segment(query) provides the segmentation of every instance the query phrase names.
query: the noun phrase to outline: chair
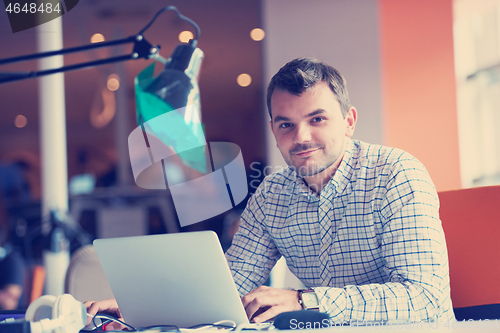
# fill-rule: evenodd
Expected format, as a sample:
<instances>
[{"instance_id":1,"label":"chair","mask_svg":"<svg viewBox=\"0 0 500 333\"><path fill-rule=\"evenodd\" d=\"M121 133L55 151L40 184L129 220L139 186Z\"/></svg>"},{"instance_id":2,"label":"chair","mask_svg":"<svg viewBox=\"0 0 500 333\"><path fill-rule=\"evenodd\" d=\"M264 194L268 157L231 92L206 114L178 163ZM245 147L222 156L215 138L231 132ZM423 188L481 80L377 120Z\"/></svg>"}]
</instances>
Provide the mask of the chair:
<instances>
[{"instance_id":1,"label":"chair","mask_svg":"<svg viewBox=\"0 0 500 333\"><path fill-rule=\"evenodd\" d=\"M23 293L19 301L18 308L21 309L26 309L32 302L38 298L43 295L46 273L46 271L43 265L27 264L25 268Z\"/></svg>"},{"instance_id":2,"label":"chair","mask_svg":"<svg viewBox=\"0 0 500 333\"><path fill-rule=\"evenodd\" d=\"M31 268L31 283L31 287L29 291L29 303L30 303L42 296L45 282L46 272L44 266L38 265L36 265Z\"/></svg>"},{"instance_id":3,"label":"chair","mask_svg":"<svg viewBox=\"0 0 500 333\"><path fill-rule=\"evenodd\" d=\"M440 216L445 234L447 243L449 258L451 296L457 320L470 319L500 319L500 286L499 282L500 270L499 260L500 256L500 186L490 186L475 188L440 192Z\"/></svg>"},{"instance_id":4,"label":"chair","mask_svg":"<svg viewBox=\"0 0 500 333\"><path fill-rule=\"evenodd\" d=\"M86 245L75 251L71 258L67 271L65 279L65 293L69 293L77 300L82 302L91 300L95 301L107 299L114 297L94 248L92 245Z\"/></svg>"}]
</instances>

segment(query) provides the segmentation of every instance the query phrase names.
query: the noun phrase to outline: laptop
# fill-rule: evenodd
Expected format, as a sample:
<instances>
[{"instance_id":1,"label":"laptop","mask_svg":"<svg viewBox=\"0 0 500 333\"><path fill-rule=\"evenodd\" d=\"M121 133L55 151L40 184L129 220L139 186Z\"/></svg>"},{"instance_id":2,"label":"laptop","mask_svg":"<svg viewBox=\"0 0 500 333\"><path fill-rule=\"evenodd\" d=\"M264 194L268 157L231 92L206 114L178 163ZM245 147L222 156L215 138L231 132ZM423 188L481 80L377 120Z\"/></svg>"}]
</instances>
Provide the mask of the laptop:
<instances>
[{"instance_id":1,"label":"laptop","mask_svg":"<svg viewBox=\"0 0 500 333\"><path fill-rule=\"evenodd\" d=\"M213 231L192 232L104 239L97 239L93 243L107 279L126 323L136 328L160 325L174 325L181 328L187 328L201 324L212 324L222 320L231 320L239 324L249 322L235 285L217 236Z\"/></svg>"}]
</instances>

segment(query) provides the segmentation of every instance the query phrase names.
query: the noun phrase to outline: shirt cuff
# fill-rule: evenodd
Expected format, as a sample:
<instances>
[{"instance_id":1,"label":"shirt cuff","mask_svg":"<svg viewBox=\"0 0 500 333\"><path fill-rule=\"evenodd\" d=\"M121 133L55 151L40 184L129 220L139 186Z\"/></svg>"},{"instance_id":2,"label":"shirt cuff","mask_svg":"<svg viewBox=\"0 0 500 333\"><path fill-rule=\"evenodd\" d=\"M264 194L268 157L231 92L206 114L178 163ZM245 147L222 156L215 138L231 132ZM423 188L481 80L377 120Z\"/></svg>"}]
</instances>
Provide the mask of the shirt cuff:
<instances>
[{"instance_id":1,"label":"shirt cuff","mask_svg":"<svg viewBox=\"0 0 500 333\"><path fill-rule=\"evenodd\" d=\"M319 302L320 312L324 312L328 313L332 322L337 323L344 323L346 317L347 303L345 291L343 288L323 287L316 287L311 289L313 289L318 297Z\"/></svg>"}]
</instances>

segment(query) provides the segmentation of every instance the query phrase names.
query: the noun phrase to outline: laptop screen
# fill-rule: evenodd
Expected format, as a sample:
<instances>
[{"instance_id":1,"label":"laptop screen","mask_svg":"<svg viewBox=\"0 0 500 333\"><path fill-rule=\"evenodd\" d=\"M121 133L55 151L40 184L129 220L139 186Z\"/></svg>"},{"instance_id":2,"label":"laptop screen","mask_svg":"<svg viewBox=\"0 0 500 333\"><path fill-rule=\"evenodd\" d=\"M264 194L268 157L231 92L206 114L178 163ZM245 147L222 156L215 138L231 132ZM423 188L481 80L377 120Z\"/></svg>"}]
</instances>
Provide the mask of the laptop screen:
<instances>
[{"instance_id":1,"label":"laptop screen","mask_svg":"<svg viewBox=\"0 0 500 333\"><path fill-rule=\"evenodd\" d=\"M247 317L216 234L212 231L194 232L94 240L94 245L100 261L124 319L129 324L137 328L158 325L175 325L179 327L189 327L200 324L209 324L224 320L231 320L237 323L248 323Z\"/></svg>"}]
</instances>

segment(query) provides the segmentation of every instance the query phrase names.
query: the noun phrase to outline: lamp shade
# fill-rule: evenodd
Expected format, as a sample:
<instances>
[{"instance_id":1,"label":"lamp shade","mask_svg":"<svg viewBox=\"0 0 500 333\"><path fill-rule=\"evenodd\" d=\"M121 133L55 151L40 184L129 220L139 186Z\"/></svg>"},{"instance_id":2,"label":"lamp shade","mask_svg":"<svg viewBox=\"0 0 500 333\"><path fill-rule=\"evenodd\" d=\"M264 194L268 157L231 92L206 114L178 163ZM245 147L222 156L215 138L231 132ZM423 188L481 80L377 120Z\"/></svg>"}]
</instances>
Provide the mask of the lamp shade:
<instances>
[{"instance_id":1,"label":"lamp shade","mask_svg":"<svg viewBox=\"0 0 500 333\"><path fill-rule=\"evenodd\" d=\"M200 102L198 82L197 82L202 60L204 55L200 49L196 48L189 44L180 44L175 49L165 65L163 70L144 91L155 95L172 107L173 110L185 107L185 106L194 104L199 112L201 110Z\"/></svg>"},{"instance_id":2,"label":"lamp shade","mask_svg":"<svg viewBox=\"0 0 500 333\"><path fill-rule=\"evenodd\" d=\"M200 98L197 79L199 74L204 52L190 44L179 44L166 63L164 68L157 77L153 77L154 67L149 65L136 79L136 96L138 124L143 126L146 132L153 135L165 145L171 147L176 152L186 165L201 172L206 172L206 158L203 148L206 144L204 133L201 125ZM201 147L194 154L185 152L196 147Z\"/></svg>"}]
</instances>

